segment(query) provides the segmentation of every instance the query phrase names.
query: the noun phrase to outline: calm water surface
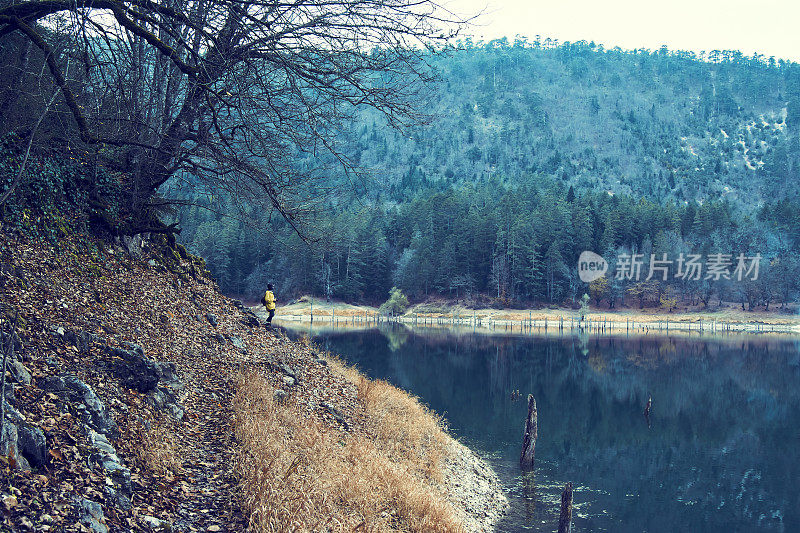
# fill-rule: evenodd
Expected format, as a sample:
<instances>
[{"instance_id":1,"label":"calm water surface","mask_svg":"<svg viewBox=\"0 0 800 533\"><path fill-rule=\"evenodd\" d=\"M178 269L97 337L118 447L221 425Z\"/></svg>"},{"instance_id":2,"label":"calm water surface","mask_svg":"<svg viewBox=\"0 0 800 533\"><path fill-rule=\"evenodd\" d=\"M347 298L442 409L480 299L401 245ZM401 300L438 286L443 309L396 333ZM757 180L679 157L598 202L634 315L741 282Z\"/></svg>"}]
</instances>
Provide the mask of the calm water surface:
<instances>
[{"instance_id":1,"label":"calm water surface","mask_svg":"<svg viewBox=\"0 0 800 533\"><path fill-rule=\"evenodd\" d=\"M555 531L560 494L566 480L575 483L574 531L633 531L664 532L687 531L800 531L800 341L788 339L695 339L660 337L557 337L458 335L432 330L412 333L402 326L380 330L313 333L318 344L355 364L370 377L384 379L419 396L430 407L446 417L452 433L490 462L503 480L512 508L500 527L501 531ZM534 473L523 476L518 467L528 392L537 398L539 433ZM649 395L654 399L649 425L642 412ZM519 388L524 398L512 402L510 392Z\"/></svg>"}]
</instances>

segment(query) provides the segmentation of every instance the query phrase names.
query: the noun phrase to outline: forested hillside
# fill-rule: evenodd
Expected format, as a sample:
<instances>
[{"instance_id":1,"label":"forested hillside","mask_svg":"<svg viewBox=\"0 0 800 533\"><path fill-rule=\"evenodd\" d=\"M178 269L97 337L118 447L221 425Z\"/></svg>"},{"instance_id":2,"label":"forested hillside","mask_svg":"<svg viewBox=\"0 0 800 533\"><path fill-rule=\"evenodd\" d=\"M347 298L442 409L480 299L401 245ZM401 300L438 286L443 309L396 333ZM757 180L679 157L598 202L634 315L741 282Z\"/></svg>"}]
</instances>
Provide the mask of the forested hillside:
<instances>
[{"instance_id":1,"label":"forested hillside","mask_svg":"<svg viewBox=\"0 0 800 533\"><path fill-rule=\"evenodd\" d=\"M433 296L493 298L504 304L530 302L571 303L590 288L576 277L577 254L586 249L601 253L610 261L621 253L689 253L762 254L762 277L757 283L614 283L592 289L596 302L613 307L628 297L639 305L710 304L722 298L753 308L792 301L796 295L798 217L800 96L800 69L796 64L717 51L701 58L685 52L605 50L591 43L497 42L464 45L460 48L430 59L440 76L424 107L431 115L429 124L402 130L391 129L377 112L367 112L338 138L340 153L364 169L364 176L329 183L345 183L303 230L310 240L304 243L284 220L269 219L262 206L249 206L256 226L223 215L231 210L224 200L182 194L198 206L181 210L182 240L205 257L225 291L255 299L268 280L276 283L283 298L312 293L355 301L381 302L393 284L417 299ZM316 155L298 155L297 165L310 168L326 163Z\"/></svg>"}]
</instances>

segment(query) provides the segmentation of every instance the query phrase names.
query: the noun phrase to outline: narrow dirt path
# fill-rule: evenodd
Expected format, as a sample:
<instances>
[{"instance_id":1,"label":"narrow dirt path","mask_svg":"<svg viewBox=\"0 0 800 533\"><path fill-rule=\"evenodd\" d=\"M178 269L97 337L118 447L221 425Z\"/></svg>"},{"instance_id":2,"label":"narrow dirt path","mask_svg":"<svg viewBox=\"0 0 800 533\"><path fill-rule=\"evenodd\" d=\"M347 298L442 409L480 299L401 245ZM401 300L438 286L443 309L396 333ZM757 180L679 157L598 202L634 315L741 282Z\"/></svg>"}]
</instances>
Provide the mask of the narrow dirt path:
<instances>
[{"instance_id":1,"label":"narrow dirt path","mask_svg":"<svg viewBox=\"0 0 800 533\"><path fill-rule=\"evenodd\" d=\"M209 354L197 359L192 366L193 374L186 382L186 419L179 432L182 441L179 446L184 452L181 461L184 471L186 497L179 504L174 531L217 531L244 532L247 528L247 521L242 512L236 495L237 481L234 471L233 456L233 421L230 406L234 391L232 378L236 370L235 365L223 362L213 355Z\"/></svg>"}]
</instances>

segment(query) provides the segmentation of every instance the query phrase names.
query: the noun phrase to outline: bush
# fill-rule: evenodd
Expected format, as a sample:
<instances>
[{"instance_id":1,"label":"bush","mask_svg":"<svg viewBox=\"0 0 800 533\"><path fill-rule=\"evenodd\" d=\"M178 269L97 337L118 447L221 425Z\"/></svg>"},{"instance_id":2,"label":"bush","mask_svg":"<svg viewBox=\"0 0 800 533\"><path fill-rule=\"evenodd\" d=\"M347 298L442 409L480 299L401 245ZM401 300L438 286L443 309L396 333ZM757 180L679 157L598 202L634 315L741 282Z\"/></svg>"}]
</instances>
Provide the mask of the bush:
<instances>
[{"instance_id":1,"label":"bush","mask_svg":"<svg viewBox=\"0 0 800 533\"><path fill-rule=\"evenodd\" d=\"M379 311L383 314L387 315L391 314L398 315L405 313L409 305L409 301L402 291L396 287L392 287L389 293L390 297L387 301L380 306Z\"/></svg>"}]
</instances>

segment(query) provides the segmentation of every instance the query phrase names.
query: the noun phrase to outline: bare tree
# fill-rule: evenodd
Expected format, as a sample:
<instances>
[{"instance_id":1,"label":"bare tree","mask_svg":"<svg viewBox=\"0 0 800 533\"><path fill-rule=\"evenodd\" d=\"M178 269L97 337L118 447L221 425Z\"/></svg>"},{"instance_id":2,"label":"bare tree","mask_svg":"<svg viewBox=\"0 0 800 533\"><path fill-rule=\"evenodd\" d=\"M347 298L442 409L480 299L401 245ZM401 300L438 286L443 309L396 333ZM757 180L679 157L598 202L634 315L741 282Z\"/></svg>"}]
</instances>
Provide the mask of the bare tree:
<instances>
[{"instance_id":1,"label":"bare tree","mask_svg":"<svg viewBox=\"0 0 800 533\"><path fill-rule=\"evenodd\" d=\"M291 222L309 210L329 186L333 165L349 175L357 169L337 147L337 134L361 105L379 109L391 124L399 126L420 120L420 91L430 77L423 58L428 48L451 37L461 21L430 0L27 0L0 7L0 38L18 31L44 54L47 67L71 114L77 135L84 146L103 147L103 157L130 177L128 206L136 216L124 231L131 233L155 229L152 211L159 203L155 194L171 178L218 193L223 191L238 202L264 202ZM56 46L55 33L73 35L68 44ZM301 168L296 162L301 157L314 162ZM79 66L65 71L66 57Z\"/></svg>"}]
</instances>

